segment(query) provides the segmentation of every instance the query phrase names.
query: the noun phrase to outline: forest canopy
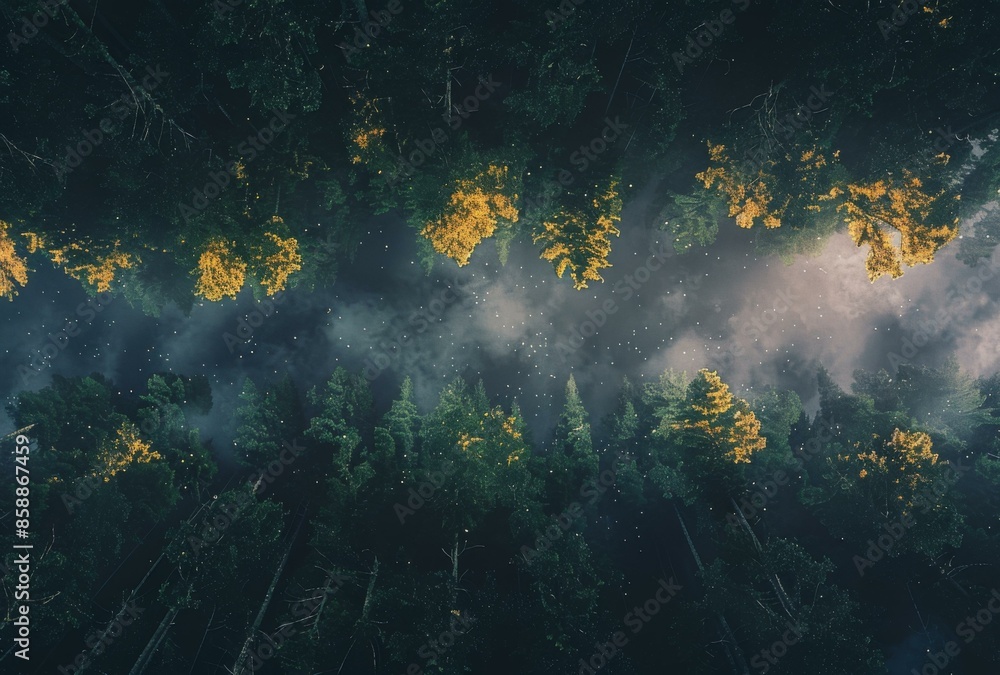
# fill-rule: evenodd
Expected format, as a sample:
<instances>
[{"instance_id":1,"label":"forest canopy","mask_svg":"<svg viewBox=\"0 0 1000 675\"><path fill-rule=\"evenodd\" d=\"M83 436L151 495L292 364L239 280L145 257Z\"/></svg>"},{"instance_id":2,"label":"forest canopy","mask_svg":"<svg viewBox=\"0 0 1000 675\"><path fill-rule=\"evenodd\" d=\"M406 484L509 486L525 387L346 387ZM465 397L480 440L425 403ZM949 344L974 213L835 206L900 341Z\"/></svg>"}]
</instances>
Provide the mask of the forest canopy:
<instances>
[{"instance_id":1,"label":"forest canopy","mask_svg":"<svg viewBox=\"0 0 1000 675\"><path fill-rule=\"evenodd\" d=\"M999 190L991 132L996 119L995 13L952 0L910 11L905 3L848 1L811 8L778 0L693 3L410 3L345 2L339 11L314 1L250 0L245 2L55 3L39 15L34 0L14 0L3 7L10 26L0 73L3 126L0 171L0 294L11 300L41 264L60 268L94 294L109 291L154 315L170 302L186 310L196 301L220 301L248 286L259 299L295 287L326 287L357 248L367 219L392 211L411 225L428 269L439 259L462 267L491 238L503 262L513 241L531 247L577 290L600 282L621 227L621 200L640 187L653 185L666 217L655 222L672 236L678 253L713 243L721 228L750 228L762 253L821 255L825 240L840 231L869 252L865 269L856 272L882 284L934 259ZM962 235L960 258L970 266L989 256L996 244L989 222ZM905 122L896 115L900 101L912 102Z\"/></svg>"}]
</instances>

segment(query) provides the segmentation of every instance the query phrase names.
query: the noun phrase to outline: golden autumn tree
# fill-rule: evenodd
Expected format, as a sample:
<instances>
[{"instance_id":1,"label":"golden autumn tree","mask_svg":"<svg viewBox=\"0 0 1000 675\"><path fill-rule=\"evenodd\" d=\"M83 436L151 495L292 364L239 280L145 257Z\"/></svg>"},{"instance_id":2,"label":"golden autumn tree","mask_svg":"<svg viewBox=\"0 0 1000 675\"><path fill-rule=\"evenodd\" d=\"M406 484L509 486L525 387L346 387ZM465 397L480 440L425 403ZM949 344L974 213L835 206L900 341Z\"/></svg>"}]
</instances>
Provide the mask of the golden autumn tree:
<instances>
[{"instance_id":1,"label":"golden autumn tree","mask_svg":"<svg viewBox=\"0 0 1000 675\"><path fill-rule=\"evenodd\" d=\"M703 369L688 387L685 404L686 412L682 414L680 419L672 424L674 429L695 431L707 438L726 461L736 464L750 463L754 453L766 447L766 439L759 435L761 424L746 401L734 396L716 372Z\"/></svg>"},{"instance_id":2,"label":"golden autumn tree","mask_svg":"<svg viewBox=\"0 0 1000 675\"><path fill-rule=\"evenodd\" d=\"M519 212L515 205L518 195L509 193L509 170L507 166L490 165L486 170L471 178L457 179L451 186L448 202L441 216L426 224L421 231L421 235L429 240L434 250L455 260L460 267L467 265L474 248L484 239L492 236L502 221L513 223L519 220Z\"/></svg>"},{"instance_id":3,"label":"golden autumn tree","mask_svg":"<svg viewBox=\"0 0 1000 675\"><path fill-rule=\"evenodd\" d=\"M99 253L93 256L93 261L74 265L68 264L64 266L66 273L70 276L89 286L98 293L103 293L109 291L118 271L132 268L140 261L137 256L119 250L120 242L115 241L113 250L104 254ZM52 261L58 263L55 254Z\"/></svg>"},{"instance_id":4,"label":"golden autumn tree","mask_svg":"<svg viewBox=\"0 0 1000 675\"><path fill-rule=\"evenodd\" d=\"M865 449L856 443L856 447L863 452L841 454L836 457L841 468L857 476L859 486L876 502L882 502L890 506L893 516L912 515L915 502L923 491L932 485L935 477L938 473L939 457L932 450L932 440L928 434L921 432L909 432L895 428L890 439L885 440L873 434L873 447Z\"/></svg>"},{"instance_id":5,"label":"golden autumn tree","mask_svg":"<svg viewBox=\"0 0 1000 675\"><path fill-rule=\"evenodd\" d=\"M903 274L903 266L931 263L936 252L958 235L958 216L948 212L957 206L958 195L952 198L947 197L943 188L938 190L928 189L921 178L904 169L900 177L889 177L865 183L848 184L844 201L839 207L844 214L850 236L857 246L869 245L870 249L866 263L869 278L872 282L885 275L896 278ZM941 155L938 160L943 163L947 162L947 156ZM894 237L898 237L898 248L894 242Z\"/></svg>"},{"instance_id":6,"label":"golden autumn tree","mask_svg":"<svg viewBox=\"0 0 1000 675\"><path fill-rule=\"evenodd\" d=\"M243 286L246 278L247 265L239 256L235 254L228 243L221 239L212 239L200 255L196 271L198 275L195 292L209 301L218 301L225 297L235 298Z\"/></svg>"},{"instance_id":7,"label":"golden autumn tree","mask_svg":"<svg viewBox=\"0 0 1000 675\"><path fill-rule=\"evenodd\" d=\"M955 506L952 485L962 476L933 451L931 436L923 432L903 430L896 427L888 438L874 432L869 439L855 440L826 459L827 468L822 480L807 500L834 535L851 542L861 553L868 549L868 539L877 539L889 532L894 540L889 556L906 551L916 551L932 557L939 555L947 546L957 546L961 543L962 515ZM856 555L855 564L860 572L872 564L872 560Z\"/></svg>"},{"instance_id":8,"label":"golden autumn tree","mask_svg":"<svg viewBox=\"0 0 1000 675\"><path fill-rule=\"evenodd\" d=\"M695 176L705 189L715 189L723 198L729 206L729 216L735 218L737 225L742 228L750 228L759 220L768 228L775 228L781 226L781 218L788 198L776 201L772 191L775 180L773 175L768 173L769 169L774 166L775 161L771 159L763 161L757 169L734 160L727 152L726 146L708 141L710 166Z\"/></svg>"},{"instance_id":9,"label":"golden autumn tree","mask_svg":"<svg viewBox=\"0 0 1000 675\"><path fill-rule=\"evenodd\" d=\"M23 234L27 241L28 253L41 252L48 256L53 264L63 269L67 275L77 280L96 293L104 293L109 291L120 270L134 269L141 262L141 258L135 253L129 253L122 250L122 242L117 239L109 243L95 242L86 237L74 238L72 233L61 231L55 236L64 243L55 243L53 237L28 231Z\"/></svg>"},{"instance_id":10,"label":"golden autumn tree","mask_svg":"<svg viewBox=\"0 0 1000 675\"><path fill-rule=\"evenodd\" d=\"M162 459L159 453L151 450L151 445L141 438L135 425L130 422L126 421L117 429L116 434L102 445L97 457L98 464L95 470L97 475L102 477L105 482L120 472L126 470L130 465L150 462Z\"/></svg>"},{"instance_id":11,"label":"golden autumn tree","mask_svg":"<svg viewBox=\"0 0 1000 675\"><path fill-rule=\"evenodd\" d=\"M260 278L260 282L269 296L286 289L289 277L302 268L302 257L299 251L298 241L293 237L283 238L271 231L264 234L265 243L259 256L258 261L262 271Z\"/></svg>"},{"instance_id":12,"label":"golden autumn tree","mask_svg":"<svg viewBox=\"0 0 1000 675\"><path fill-rule=\"evenodd\" d=\"M15 284L24 287L27 283L27 277L28 269L25 259L18 256L13 241L8 232L11 226L4 221L0 221L0 295L12 301L17 292Z\"/></svg>"},{"instance_id":13,"label":"golden autumn tree","mask_svg":"<svg viewBox=\"0 0 1000 675\"><path fill-rule=\"evenodd\" d=\"M540 257L553 263L557 276L562 278L567 269L577 290L587 288L589 281L604 281L599 270L612 266L607 258L611 251L611 236L618 236L620 232L615 224L621 220L622 201L617 190L617 180L611 180L605 188L595 186L594 191L584 195L585 201L579 208L565 206L543 221L540 229L534 236L534 242L544 244Z\"/></svg>"},{"instance_id":14,"label":"golden autumn tree","mask_svg":"<svg viewBox=\"0 0 1000 675\"><path fill-rule=\"evenodd\" d=\"M377 164L379 145L387 132L382 121L382 114L375 100L367 98L361 94L354 94L350 99L353 106L352 112L354 119L349 125L347 134L352 163L357 164L364 163L370 165Z\"/></svg>"},{"instance_id":15,"label":"golden autumn tree","mask_svg":"<svg viewBox=\"0 0 1000 675\"><path fill-rule=\"evenodd\" d=\"M760 221L767 229L776 229L790 221L796 226L801 226L802 220L809 221L840 194L831 186L833 168L839 158L839 151L833 152L830 159L814 145L793 145L785 152L766 157L758 164L739 161L730 156L725 146L709 143L710 167L695 176L705 189L714 190L729 207L729 216L735 218L737 225L743 228L751 228Z\"/></svg>"}]
</instances>

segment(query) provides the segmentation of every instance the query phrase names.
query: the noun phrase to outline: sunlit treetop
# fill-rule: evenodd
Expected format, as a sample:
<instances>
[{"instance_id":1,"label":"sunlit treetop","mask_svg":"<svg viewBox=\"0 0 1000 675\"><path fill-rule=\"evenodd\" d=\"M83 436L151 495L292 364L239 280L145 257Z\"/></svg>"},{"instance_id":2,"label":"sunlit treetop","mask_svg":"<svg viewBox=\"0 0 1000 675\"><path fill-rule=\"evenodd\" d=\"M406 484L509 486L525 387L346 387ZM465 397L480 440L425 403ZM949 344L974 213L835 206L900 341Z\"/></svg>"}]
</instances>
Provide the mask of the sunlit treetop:
<instances>
[{"instance_id":1,"label":"sunlit treetop","mask_svg":"<svg viewBox=\"0 0 1000 675\"><path fill-rule=\"evenodd\" d=\"M725 145L713 144L709 141L710 166L706 170L696 174L696 179L700 181L705 189L715 188L722 194L729 206L729 216L735 218L737 225L742 228L751 228L758 219L768 228L775 228L781 226L781 214L784 208L775 206L766 172L767 168L774 164L774 160L766 160L757 171L748 170L728 156Z\"/></svg>"},{"instance_id":2,"label":"sunlit treetop","mask_svg":"<svg viewBox=\"0 0 1000 675\"><path fill-rule=\"evenodd\" d=\"M837 459L841 466L856 474L862 485L868 485L870 490L875 490L880 494L886 490L886 496L878 499L887 499L903 512L910 512L921 494L930 494L928 488L941 480L943 465L939 461L939 455L932 450L932 439L925 432L911 432L896 428L890 439L886 440L874 433L872 437L875 446L856 454L839 454ZM855 442L854 446L859 450L864 449L864 443Z\"/></svg>"},{"instance_id":3,"label":"sunlit treetop","mask_svg":"<svg viewBox=\"0 0 1000 675\"><path fill-rule=\"evenodd\" d=\"M518 222L519 212L515 205L518 194L508 194L508 166L490 165L487 170L470 179L465 178L454 181L448 202L442 214L437 220L427 223L420 233L431 242L434 250L455 260L460 267L467 265L474 249L482 240L493 235L500 221Z\"/></svg>"},{"instance_id":4,"label":"sunlit treetop","mask_svg":"<svg viewBox=\"0 0 1000 675\"><path fill-rule=\"evenodd\" d=\"M895 279L903 274L903 266L931 263L938 250L958 235L958 216L940 215L951 206L957 206L958 194L949 201L944 189L929 193L921 179L908 170L903 170L901 179L889 177L866 183L848 184L845 200L840 207L844 214L852 240L859 246L867 245L871 248L865 265L871 282L885 275ZM899 233L899 248L894 245L892 233L883 228L890 228ZM947 161L945 156L939 163Z\"/></svg>"},{"instance_id":5,"label":"sunlit treetop","mask_svg":"<svg viewBox=\"0 0 1000 675\"><path fill-rule=\"evenodd\" d=\"M619 236L620 232L615 225L621 218L622 203L617 190L617 181L611 181L607 188L599 191L590 198L584 208L563 208L542 223L542 229L533 237L536 243L543 242L544 246L540 257L553 263L557 274L561 279L567 270L576 290L587 288L590 281L600 282L604 280L599 270L612 266L607 259L611 251L611 236Z\"/></svg>"},{"instance_id":6,"label":"sunlit treetop","mask_svg":"<svg viewBox=\"0 0 1000 675\"><path fill-rule=\"evenodd\" d=\"M15 284L24 287L27 283L27 267L25 259L18 256L13 241L8 232L10 225L4 221L0 221L0 295L12 301L17 292Z\"/></svg>"},{"instance_id":7,"label":"sunlit treetop","mask_svg":"<svg viewBox=\"0 0 1000 675\"><path fill-rule=\"evenodd\" d=\"M265 250L260 261L263 271L260 282L269 296L286 289L289 276L302 269L302 257L299 251L297 238L283 238L276 234L269 232L265 234L265 239L269 244L265 249L273 249L273 252Z\"/></svg>"},{"instance_id":8,"label":"sunlit treetop","mask_svg":"<svg viewBox=\"0 0 1000 675\"><path fill-rule=\"evenodd\" d=\"M675 428L700 431L720 446L726 459L736 464L749 463L754 453L766 447L766 438L759 435L761 424L745 400L733 396L729 389L716 372L703 369L688 387L687 404L691 413L671 425Z\"/></svg>"},{"instance_id":9,"label":"sunlit treetop","mask_svg":"<svg viewBox=\"0 0 1000 675\"><path fill-rule=\"evenodd\" d=\"M96 470L98 475L102 476L105 482L120 472L126 470L131 464L147 463L162 459L161 455L155 451L151 451L151 445L140 437L137 428L130 422L125 422L116 430L116 435L103 445L98 455L98 466Z\"/></svg>"},{"instance_id":10,"label":"sunlit treetop","mask_svg":"<svg viewBox=\"0 0 1000 675\"><path fill-rule=\"evenodd\" d=\"M246 263L231 251L230 244L220 239L214 239L209 242L199 258L197 270L196 294L210 301L218 301L225 297L235 298L244 285L247 267Z\"/></svg>"},{"instance_id":11,"label":"sunlit treetop","mask_svg":"<svg viewBox=\"0 0 1000 675\"><path fill-rule=\"evenodd\" d=\"M379 144L386 135L386 129L382 120L382 115L376 101L359 94L351 97L351 101L353 105L354 120L348 131L349 148L351 153L351 162L355 164L365 163L371 165L377 154Z\"/></svg>"},{"instance_id":12,"label":"sunlit treetop","mask_svg":"<svg viewBox=\"0 0 1000 675\"><path fill-rule=\"evenodd\" d=\"M66 274L98 293L109 292L120 270L134 269L141 261L138 255L121 250L121 240L115 240L110 243L110 251L107 244L96 244L86 239L73 240L61 245L55 245L49 237L32 232L25 232L28 253L41 252L48 255L54 265L62 267Z\"/></svg>"},{"instance_id":13,"label":"sunlit treetop","mask_svg":"<svg viewBox=\"0 0 1000 675\"><path fill-rule=\"evenodd\" d=\"M118 271L133 268L139 261L138 257L118 250L118 242L116 242L115 249L106 254L98 254L94 262L72 266L65 266L66 274L78 280L83 281L97 292L101 293L109 291Z\"/></svg>"}]
</instances>

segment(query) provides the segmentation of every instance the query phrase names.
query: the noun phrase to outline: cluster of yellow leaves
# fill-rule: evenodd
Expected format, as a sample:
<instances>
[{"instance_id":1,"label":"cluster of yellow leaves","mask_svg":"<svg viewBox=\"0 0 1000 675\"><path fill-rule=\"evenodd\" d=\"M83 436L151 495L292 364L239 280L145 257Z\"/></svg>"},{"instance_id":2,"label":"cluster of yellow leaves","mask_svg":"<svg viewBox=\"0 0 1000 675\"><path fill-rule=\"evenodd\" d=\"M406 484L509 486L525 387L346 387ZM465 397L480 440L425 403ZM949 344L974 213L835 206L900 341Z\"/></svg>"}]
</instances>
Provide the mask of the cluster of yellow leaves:
<instances>
[{"instance_id":1,"label":"cluster of yellow leaves","mask_svg":"<svg viewBox=\"0 0 1000 675\"><path fill-rule=\"evenodd\" d=\"M737 225L743 228L751 228L759 217L767 228L775 228L781 226L781 216L788 201L780 208L774 208L772 204L773 198L767 183L768 174L765 173L764 166L773 164L772 160L766 161L755 175L746 175L728 155L725 146L708 142L710 160L714 165L695 175L706 189L715 188L723 194L729 206L729 216L735 218Z\"/></svg>"},{"instance_id":2,"label":"cluster of yellow leaves","mask_svg":"<svg viewBox=\"0 0 1000 675\"><path fill-rule=\"evenodd\" d=\"M199 259L197 270L199 274L196 284L196 293L210 301L218 301L225 297L235 298L244 285L247 266L245 262L233 253L227 243L219 238L209 242Z\"/></svg>"},{"instance_id":3,"label":"cluster of yellow leaves","mask_svg":"<svg viewBox=\"0 0 1000 675\"><path fill-rule=\"evenodd\" d=\"M29 232L24 235L27 239L29 252L43 250L55 265L62 266L67 275L88 285L100 294L109 291L118 271L132 268L141 261L138 256L120 251L121 241L115 240L111 251L104 253L93 251L94 247L86 242L77 241L58 247L49 247L48 241L44 236Z\"/></svg>"},{"instance_id":4,"label":"cluster of yellow leaves","mask_svg":"<svg viewBox=\"0 0 1000 675\"><path fill-rule=\"evenodd\" d=\"M26 247L28 253L34 253L39 250L44 249L46 245L46 241L43 235L31 232L25 232L21 235L27 240Z\"/></svg>"},{"instance_id":5,"label":"cluster of yellow leaves","mask_svg":"<svg viewBox=\"0 0 1000 675\"><path fill-rule=\"evenodd\" d=\"M510 416L503 422L502 427L504 431L515 439L520 439L523 435L516 428L517 419L513 416Z\"/></svg>"},{"instance_id":6,"label":"cluster of yellow leaves","mask_svg":"<svg viewBox=\"0 0 1000 675\"><path fill-rule=\"evenodd\" d=\"M502 423L502 430L515 440L520 440L522 437L522 432L518 431L516 426L518 421L515 416L508 416ZM514 462L519 460L523 450L523 446L517 445L513 451L507 455L507 465L509 466Z\"/></svg>"},{"instance_id":7,"label":"cluster of yellow leaves","mask_svg":"<svg viewBox=\"0 0 1000 675\"><path fill-rule=\"evenodd\" d=\"M355 108L359 121L351 127L349 134L349 141L356 149L351 159L352 163L358 164L367 159L371 160L371 153L375 150L377 142L385 136L386 130L380 123L381 115L375 102L360 95L351 96L351 101Z\"/></svg>"},{"instance_id":8,"label":"cluster of yellow leaves","mask_svg":"<svg viewBox=\"0 0 1000 675\"><path fill-rule=\"evenodd\" d=\"M150 450L151 446L139 436L138 432L133 424L126 422L117 431L116 436L102 448L98 456L99 465L98 474L103 475L105 483L118 473L128 468L131 464L148 463L162 458L158 452Z\"/></svg>"},{"instance_id":9,"label":"cluster of yellow leaves","mask_svg":"<svg viewBox=\"0 0 1000 675\"><path fill-rule=\"evenodd\" d=\"M933 209L944 194L944 190L932 194L925 191L922 180L905 169L900 180L886 178L865 184L849 184L846 200L838 208L845 213L850 235L857 246L869 245L870 249L866 263L869 278L873 282L885 274L896 279L903 274L902 266L931 263L936 252L958 234L958 217L948 224L934 225L928 223ZM894 228L900 234L900 248L895 248L892 236L882 226Z\"/></svg>"},{"instance_id":10,"label":"cluster of yellow leaves","mask_svg":"<svg viewBox=\"0 0 1000 675\"><path fill-rule=\"evenodd\" d=\"M469 434L465 433L461 433L458 440L458 444L462 449L463 451L467 451L470 445L477 442L482 442L484 439L480 437L474 437Z\"/></svg>"},{"instance_id":11,"label":"cluster of yellow leaves","mask_svg":"<svg viewBox=\"0 0 1000 675\"><path fill-rule=\"evenodd\" d=\"M458 179L453 186L449 201L441 217L425 225L420 233L431 242L434 250L455 260L459 266L467 265L474 249L482 240L493 235L500 219L512 222L518 222L519 213L515 205L518 195L509 196L504 193L508 175L508 166L490 165L487 170L470 179Z\"/></svg>"},{"instance_id":12,"label":"cluster of yellow leaves","mask_svg":"<svg viewBox=\"0 0 1000 675\"><path fill-rule=\"evenodd\" d=\"M273 233L264 234L277 248L277 252L265 257L262 261L264 272L261 279L261 284L265 289L268 295L272 295L285 289L290 275L300 270L302 266L302 257L298 250L298 241L293 237L283 238Z\"/></svg>"},{"instance_id":13,"label":"cluster of yellow leaves","mask_svg":"<svg viewBox=\"0 0 1000 675\"><path fill-rule=\"evenodd\" d=\"M938 455L932 451L932 440L928 434L921 432L907 432L896 428L881 453L871 450L855 455L860 479L879 478L894 492L894 501L905 502L905 508L913 507L913 498L924 486L933 482L933 478L924 474L929 470L938 465ZM839 455L838 459L843 462L853 462L850 456Z\"/></svg>"},{"instance_id":14,"label":"cluster of yellow leaves","mask_svg":"<svg viewBox=\"0 0 1000 675\"><path fill-rule=\"evenodd\" d=\"M484 413L478 424L478 430L471 433L463 432L459 433L456 443L462 450L467 452L473 445L478 443L476 455L477 459L483 459L483 452L489 447L494 447L502 452L507 452L506 462L508 466L520 460L525 450L522 434L518 429L518 418L514 415L507 415L502 408L498 406ZM483 445L487 438L497 440L496 445L489 444Z\"/></svg>"},{"instance_id":15,"label":"cluster of yellow leaves","mask_svg":"<svg viewBox=\"0 0 1000 675\"><path fill-rule=\"evenodd\" d=\"M673 423L674 428L699 430L724 447L726 458L734 463L749 463L754 453L766 447L766 438L759 435L761 424L749 407L745 400L734 397L726 384L722 381L717 372L704 369L698 372L708 386L705 397L689 403L694 414L686 419ZM735 408L731 417L726 415Z\"/></svg>"},{"instance_id":16,"label":"cluster of yellow leaves","mask_svg":"<svg viewBox=\"0 0 1000 675\"><path fill-rule=\"evenodd\" d=\"M117 247L120 243L116 242L115 249L106 255L98 255L93 263L65 267L66 274L80 281L84 280L99 293L103 293L109 291L118 269L130 269L139 261L136 256L119 251Z\"/></svg>"},{"instance_id":17,"label":"cluster of yellow leaves","mask_svg":"<svg viewBox=\"0 0 1000 675\"><path fill-rule=\"evenodd\" d=\"M618 236L620 232L615 225L621 218L622 202L617 191L617 182L613 181L604 193L596 196L591 202L592 214L574 210L561 210L550 220L543 223L541 231L533 237L535 244L542 240L545 244L540 257L554 263L556 274L560 279L568 269L576 290L588 288L588 281L604 281L598 270L612 266L607 259L611 251L610 236Z\"/></svg>"},{"instance_id":18,"label":"cluster of yellow leaves","mask_svg":"<svg viewBox=\"0 0 1000 675\"><path fill-rule=\"evenodd\" d=\"M18 256L13 242L8 233L10 225L4 221L0 221L0 295L12 301L17 292L15 283L23 287L27 284L27 267L25 259Z\"/></svg>"}]
</instances>

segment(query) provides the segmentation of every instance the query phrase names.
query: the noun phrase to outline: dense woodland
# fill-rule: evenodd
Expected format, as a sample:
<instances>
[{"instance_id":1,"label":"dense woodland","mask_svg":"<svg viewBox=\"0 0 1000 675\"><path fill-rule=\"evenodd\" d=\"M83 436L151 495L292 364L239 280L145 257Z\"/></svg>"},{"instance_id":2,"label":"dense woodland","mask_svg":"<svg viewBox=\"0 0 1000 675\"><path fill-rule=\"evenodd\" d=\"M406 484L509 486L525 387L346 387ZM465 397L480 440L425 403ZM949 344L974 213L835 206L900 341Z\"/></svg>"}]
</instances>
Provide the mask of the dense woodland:
<instances>
[{"instance_id":1,"label":"dense woodland","mask_svg":"<svg viewBox=\"0 0 1000 675\"><path fill-rule=\"evenodd\" d=\"M1000 375L974 382L952 364L940 370L902 365L898 377L858 371L849 393L818 372L822 409L810 420L795 393L770 389L747 401L735 396L715 372L670 373L642 386L624 381L616 411L600 422L590 420L571 377L553 441L533 443L518 408L495 405L484 388L457 381L445 386L433 410L417 410L408 379L389 408L377 415L366 380L339 369L321 386L303 393L289 380L244 383L231 453L213 447L188 420L212 409L204 380L157 374L139 398L124 397L99 376L55 380L49 388L21 395L11 415L37 443L32 454L33 489L33 527L41 539L33 576L36 648L50 655L32 672L48 672L84 653L92 672L578 673L619 631L628 639L600 671L610 673L886 673L886 658L904 644L913 667L955 638L955 624L985 607L996 585L1000 535ZM980 628L961 653L962 673L994 673L1000 664L1000 631ZM130 602L143 611L108 645L98 638ZM801 635L775 658L764 655L793 628ZM236 460L219 467L213 456Z\"/></svg>"},{"instance_id":2,"label":"dense woodland","mask_svg":"<svg viewBox=\"0 0 1000 675\"><path fill-rule=\"evenodd\" d=\"M0 293L12 299L38 265L53 264L95 293L112 292L153 315L172 302L184 307L234 296L248 284L259 298L290 287L326 287L354 251L371 215L395 210L412 226L428 267L440 256L464 266L482 240L493 239L502 260L513 241L525 241L578 289L599 281L619 229L623 199L652 179L658 199L646 222L670 231L680 252L712 243L723 225L753 229L761 253L819 254L829 234L843 229L869 253L863 276L895 278L915 264L926 264L997 191L996 152L989 152L1000 106L997 89L996 13L973 1L908 2L857 0L821 3L751 0L692 2L389 1L245 0L124 2L5 0L0 7L9 32L0 71ZM962 238L954 249L971 266L991 254L999 233L993 218Z\"/></svg>"},{"instance_id":3,"label":"dense woodland","mask_svg":"<svg viewBox=\"0 0 1000 675\"><path fill-rule=\"evenodd\" d=\"M230 447L219 447L196 428L215 408L206 376L159 373L134 397L101 376L54 379L49 387L20 393L9 411L20 433L32 439L33 623L33 673L449 673L654 673L830 675L919 672L956 642L943 673L1000 673L1000 627L964 624L1000 593L1000 375L975 380L950 363L939 368L902 364L897 373L858 371L848 392L819 370L820 410L808 416L795 392L771 389L742 400L727 387L725 372L665 373L654 383L623 382L615 413L592 421L570 376L554 438L533 439L518 407L495 404L481 383L453 381L432 409L418 410L408 379L389 408L378 411L363 376L337 369L324 385L306 391L290 378L245 383ZM411 228L424 264L466 265L486 239L504 262L512 244L533 246L563 282L580 290L601 282L629 195L651 184L655 197L640 226L664 229L679 253L712 245L722 227L750 229L758 254L821 256L828 237L842 231L869 253L857 276L888 285L911 267L953 254L973 269L994 255L1000 221L982 210L998 196L998 17L993 8L966 0L693 1L281 0L0 0L6 37L0 66L0 294L13 302L42 264L61 269L91 293L122 297L147 314L232 298L249 286L258 300L288 289L327 289L379 214L398 213ZM8 601L16 574L7 549L0 570ZM5 520L15 483L2 481ZM3 452L3 471L13 476L14 454ZM4 634L15 617L5 601ZM0 671L15 661L4 648Z\"/></svg>"}]
</instances>

